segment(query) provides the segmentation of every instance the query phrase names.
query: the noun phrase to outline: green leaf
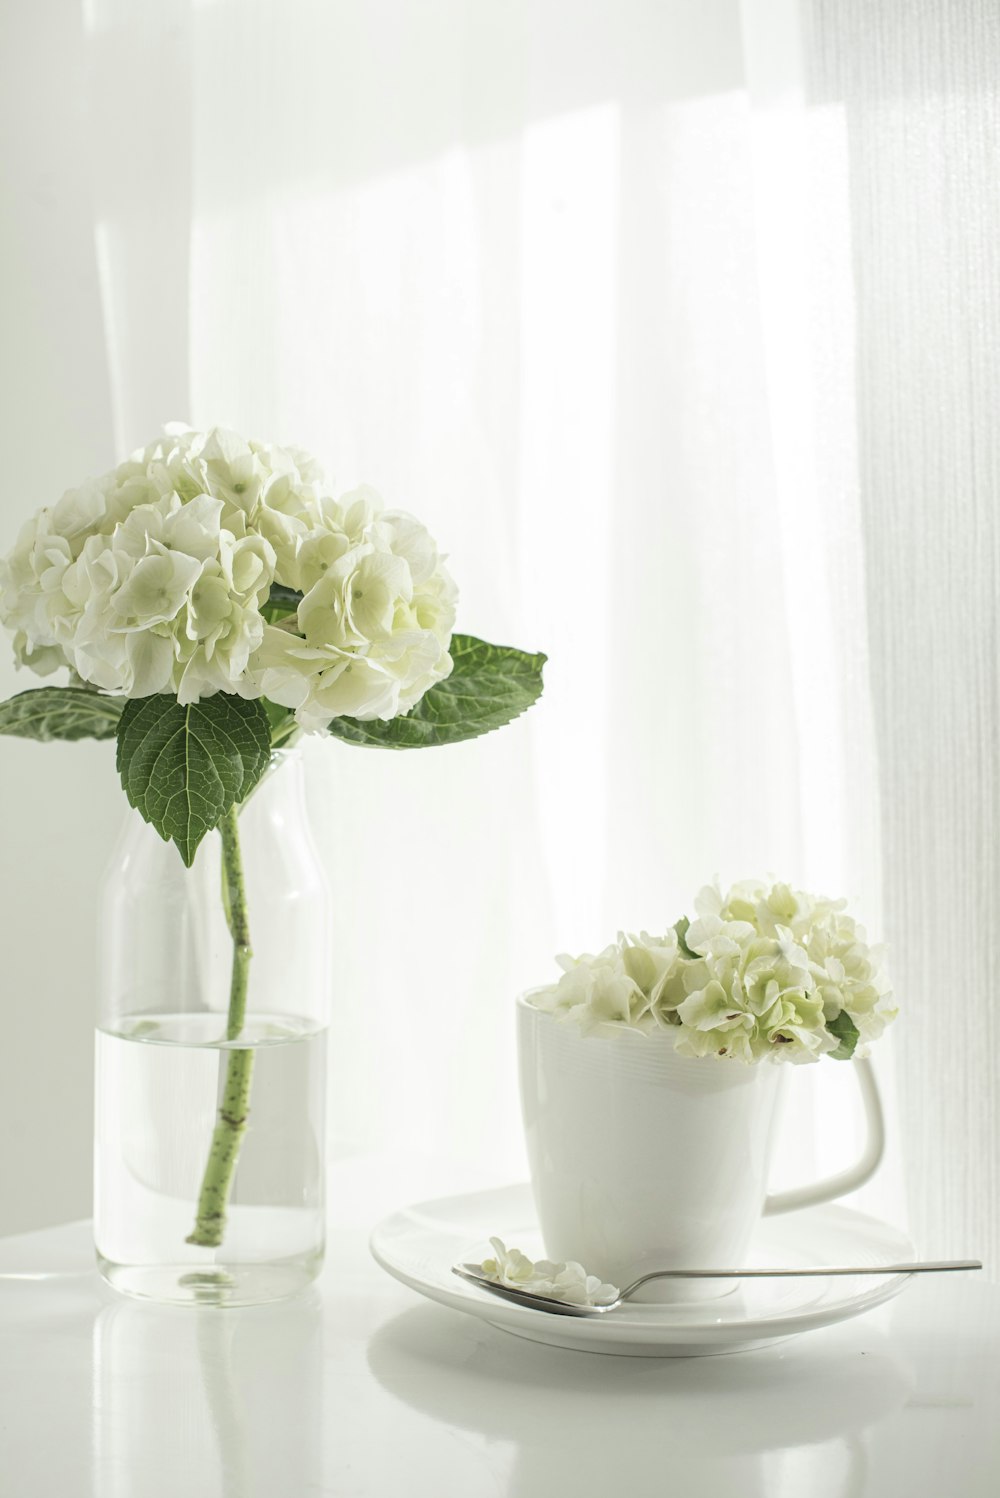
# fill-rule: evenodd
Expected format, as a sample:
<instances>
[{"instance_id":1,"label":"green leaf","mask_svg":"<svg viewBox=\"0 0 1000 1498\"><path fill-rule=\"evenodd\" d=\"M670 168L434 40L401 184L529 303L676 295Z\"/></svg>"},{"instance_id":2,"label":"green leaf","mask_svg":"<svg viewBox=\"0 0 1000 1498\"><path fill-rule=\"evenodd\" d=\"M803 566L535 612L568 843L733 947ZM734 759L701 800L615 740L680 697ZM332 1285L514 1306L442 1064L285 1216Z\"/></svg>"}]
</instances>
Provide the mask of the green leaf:
<instances>
[{"instance_id":1,"label":"green leaf","mask_svg":"<svg viewBox=\"0 0 1000 1498\"><path fill-rule=\"evenodd\" d=\"M278 584L272 584L267 599L261 608L261 612L268 623L275 623L296 613L303 597L302 593Z\"/></svg>"},{"instance_id":2,"label":"green leaf","mask_svg":"<svg viewBox=\"0 0 1000 1498\"><path fill-rule=\"evenodd\" d=\"M842 1010L834 1019L827 1021L826 1026L827 1031L838 1039L840 1043L837 1048L827 1054L833 1059L849 1059L853 1054L859 1039L859 1030L846 1010Z\"/></svg>"},{"instance_id":3,"label":"green leaf","mask_svg":"<svg viewBox=\"0 0 1000 1498\"><path fill-rule=\"evenodd\" d=\"M541 695L544 654L528 654L512 647L494 646L470 636L455 634L450 645L454 668L449 677L433 686L409 713L388 721L363 722L347 717L335 718L329 725L330 733L350 744L393 749L415 749L459 742L480 736L504 725L526 711Z\"/></svg>"},{"instance_id":4,"label":"green leaf","mask_svg":"<svg viewBox=\"0 0 1000 1498\"><path fill-rule=\"evenodd\" d=\"M696 958L697 954L688 947L686 940L686 935L691 923L687 917L682 916L675 924L673 928L677 934L678 940L678 946L682 955L688 958Z\"/></svg>"},{"instance_id":5,"label":"green leaf","mask_svg":"<svg viewBox=\"0 0 1000 1498\"><path fill-rule=\"evenodd\" d=\"M43 687L24 692L0 704L0 733L45 742L56 740L74 741L86 738L107 739L114 737L126 699L102 695L88 688L70 687Z\"/></svg>"},{"instance_id":6,"label":"green leaf","mask_svg":"<svg viewBox=\"0 0 1000 1498\"><path fill-rule=\"evenodd\" d=\"M128 800L165 840L174 840L186 866L190 867L202 838L217 826L228 809L244 800L269 766L270 734L267 716L260 703L221 693L197 703L181 706L172 695L158 695L127 702L119 723L117 765Z\"/></svg>"}]
</instances>

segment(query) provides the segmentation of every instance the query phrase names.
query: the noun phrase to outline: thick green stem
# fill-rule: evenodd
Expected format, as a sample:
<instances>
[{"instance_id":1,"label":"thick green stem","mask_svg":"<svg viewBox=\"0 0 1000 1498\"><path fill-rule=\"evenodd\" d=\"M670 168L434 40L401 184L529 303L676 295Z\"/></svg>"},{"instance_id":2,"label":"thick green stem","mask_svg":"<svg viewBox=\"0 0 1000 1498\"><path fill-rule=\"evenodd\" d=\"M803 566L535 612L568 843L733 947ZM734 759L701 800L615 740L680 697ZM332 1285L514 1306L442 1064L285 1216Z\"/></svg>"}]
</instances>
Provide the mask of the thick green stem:
<instances>
[{"instance_id":1,"label":"thick green stem","mask_svg":"<svg viewBox=\"0 0 1000 1498\"><path fill-rule=\"evenodd\" d=\"M214 1248L221 1244L225 1228L227 1205L248 1119L254 1060L253 1048L234 1048L227 1053L223 1095L199 1194L195 1227L186 1242ZM233 955L226 1037L231 1041L238 1039L245 1021L250 963L252 959L245 888L238 833L237 810L234 806L224 817L219 829L222 838L224 902L233 944Z\"/></svg>"}]
</instances>

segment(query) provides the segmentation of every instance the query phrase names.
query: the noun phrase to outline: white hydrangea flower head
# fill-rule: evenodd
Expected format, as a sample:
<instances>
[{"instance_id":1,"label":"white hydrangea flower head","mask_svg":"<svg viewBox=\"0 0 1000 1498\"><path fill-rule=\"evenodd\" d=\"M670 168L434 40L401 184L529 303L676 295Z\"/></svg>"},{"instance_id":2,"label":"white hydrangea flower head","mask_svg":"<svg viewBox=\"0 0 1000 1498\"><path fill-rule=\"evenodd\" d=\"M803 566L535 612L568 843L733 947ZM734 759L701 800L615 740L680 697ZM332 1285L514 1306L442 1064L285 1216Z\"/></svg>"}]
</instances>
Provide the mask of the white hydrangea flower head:
<instances>
[{"instance_id":1,"label":"white hydrangea flower head","mask_svg":"<svg viewBox=\"0 0 1000 1498\"><path fill-rule=\"evenodd\" d=\"M250 698L264 696L294 710L301 729L322 732L334 716L389 719L407 711L451 669L450 647L457 591L426 528L402 511L385 511L373 490L358 490L338 501L326 493L316 461L298 450L253 442L223 428L204 433L172 427L103 478L70 492L27 524L0 568L0 621L13 632L17 661L43 675L68 664L82 681L114 695L137 697L173 691L184 704L221 691ZM304 595L295 613L269 624L265 610L273 585Z\"/></svg>"},{"instance_id":2,"label":"white hydrangea flower head","mask_svg":"<svg viewBox=\"0 0 1000 1498\"><path fill-rule=\"evenodd\" d=\"M731 1056L749 1062L773 1053L777 1060L807 1061L836 1048L838 1040L826 1032L822 999L816 994L806 955L786 931L774 939L753 933L734 954L730 949L732 937L725 933L697 949L704 957L708 981L702 989L693 991L676 1010L682 1027L676 1045L683 1054Z\"/></svg>"},{"instance_id":3,"label":"white hydrangea flower head","mask_svg":"<svg viewBox=\"0 0 1000 1498\"><path fill-rule=\"evenodd\" d=\"M318 522L299 540L294 581L304 594L295 618L267 628L255 663L263 696L292 709L302 727L320 732L332 717L345 715L363 720L391 718L412 708L430 687L451 672L449 645L455 618L456 589L427 530L416 520L400 512L382 512L377 496L367 488L348 495L340 502L324 501Z\"/></svg>"},{"instance_id":4,"label":"white hydrangea flower head","mask_svg":"<svg viewBox=\"0 0 1000 1498\"><path fill-rule=\"evenodd\" d=\"M897 1013L880 949L868 945L863 931L845 910L845 901L813 896L782 883L744 882L723 895L715 885L704 888L695 899L696 920L681 920L662 937L619 935L617 942L597 955L558 959L565 972L558 983L530 994L532 1004L579 1025L585 1033L607 1033L608 1025L646 1033L671 1032L677 1052L690 1057L718 1057L750 1063L766 1060L808 1063L830 1053L848 1054L844 1038L864 1046L878 1037Z\"/></svg>"},{"instance_id":5,"label":"white hydrangea flower head","mask_svg":"<svg viewBox=\"0 0 1000 1498\"><path fill-rule=\"evenodd\" d=\"M869 946L862 928L847 914L839 910L830 913L824 921L816 923L806 938L806 947L812 972L828 1019L845 1010L858 1027L862 1041L866 1044L878 1038L898 1013L884 966L884 949L880 946Z\"/></svg>"},{"instance_id":6,"label":"white hydrangea flower head","mask_svg":"<svg viewBox=\"0 0 1000 1498\"><path fill-rule=\"evenodd\" d=\"M55 506L43 509L25 523L9 556L0 560L0 621L14 633L16 660L43 675L68 663L56 632L66 633L65 621L74 611L63 590L64 577L90 536L106 515L106 496L96 482L76 491L68 491Z\"/></svg>"},{"instance_id":7,"label":"white hydrangea flower head","mask_svg":"<svg viewBox=\"0 0 1000 1498\"><path fill-rule=\"evenodd\" d=\"M649 1002L636 980L628 972L620 945L613 944L597 955L585 954L575 958L563 953L557 960L564 972L557 984L537 991L532 995L532 1002L562 1018L572 1018L587 1034L606 1022L645 1028Z\"/></svg>"},{"instance_id":8,"label":"white hydrangea flower head","mask_svg":"<svg viewBox=\"0 0 1000 1498\"><path fill-rule=\"evenodd\" d=\"M648 1009L648 1013L660 1024L666 1023L666 1017L686 996L681 978L681 954L676 930L670 929L664 936L656 937L644 931L637 935L619 934L617 947L625 973L636 985Z\"/></svg>"}]
</instances>

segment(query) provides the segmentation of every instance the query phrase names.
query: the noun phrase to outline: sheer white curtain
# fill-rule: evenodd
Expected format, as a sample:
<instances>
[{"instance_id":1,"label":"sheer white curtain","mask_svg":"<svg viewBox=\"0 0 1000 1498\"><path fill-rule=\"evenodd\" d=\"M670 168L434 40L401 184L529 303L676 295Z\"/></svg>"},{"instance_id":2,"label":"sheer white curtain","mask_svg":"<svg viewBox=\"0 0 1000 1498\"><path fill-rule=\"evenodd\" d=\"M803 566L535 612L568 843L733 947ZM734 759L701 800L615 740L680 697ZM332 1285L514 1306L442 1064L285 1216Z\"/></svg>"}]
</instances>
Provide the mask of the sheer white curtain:
<instances>
[{"instance_id":1,"label":"sheer white curtain","mask_svg":"<svg viewBox=\"0 0 1000 1498\"><path fill-rule=\"evenodd\" d=\"M512 994L551 975L553 953L603 944L619 927L664 926L705 879L770 871L850 898L892 940L901 999L896 1170L866 1194L876 1209L909 1214L928 1245L947 1201L956 1247L985 1252L998 1225L984 1185L997 1177L989 973L998 852L994 769L996 540L986 379L991 371L996 239L986 170L997 96L983 58L995 30L985 8L862 6L860 0L546 1L530 4L167 0L142 12L120 0L89 0L78 42L86 72L97 250L115 431L107 462L173 417L223 423L313 448L345 487L363 478L426 520L449 553L462 590L461 628L550 653L545 699L529 717L493 738L435 753L389 756L324 743L310 747L311 799L338 901L331 1130L340 1153L404 1150L484 1181L522 1170L510 1017ZM848 1074L825 1066L795 1075L783 1178L844 1164L857 1134ZM944 1042L940 1013L976 1047ZM976 1165L962 1164L970 1128L981 1138Z\"/></svg>"},{"instance_id":2,"label":"sheer white curtain","mask_svg":"<svg viewBox=\"0 0 1000 1498\"><path fill-rule=\"evenodd\" d=\"M335 1121L349 1142L407 1139L515 1166L519 1156L509 1029L511 994L551 973L553 951L601 945L621 926L662 926L706 877L770 868L875 900L877 866L845 810L849 727L870 728L844 670L856 642L860 538L805 480L810 434L789 441L809 398L780 338L809 338L781 297L782 268L767 259L778 234L765 201L788 153L764 154L747 88L738 6L594 5L546 4L511 13L488 6L210 6L195 11L190 332L192 417L292 435L324 454L345 484L364 477L426 518L449 549L464 591L463 625L550 652L547 694L538 712L493 742L403 763L324 746L314 757L314 796L343 913L334 1045ZM833 627L842 573L852 591L849 634ZM295 106L274 79L297 75ZM837 733L813 731L816 708Z\"/></svg>"}]
</instances>

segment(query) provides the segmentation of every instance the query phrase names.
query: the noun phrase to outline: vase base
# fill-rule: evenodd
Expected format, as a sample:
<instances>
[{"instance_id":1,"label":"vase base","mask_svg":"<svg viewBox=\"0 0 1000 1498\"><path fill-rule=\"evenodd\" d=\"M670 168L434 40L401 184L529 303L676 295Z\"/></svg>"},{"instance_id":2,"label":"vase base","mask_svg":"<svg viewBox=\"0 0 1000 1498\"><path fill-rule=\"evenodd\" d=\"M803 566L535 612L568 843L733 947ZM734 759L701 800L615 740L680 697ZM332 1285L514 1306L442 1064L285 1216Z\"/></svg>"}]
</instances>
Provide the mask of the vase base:
<instances>
[{"instance_id":1,"label":"vase base","mask_svg":"<svg viewBox=\"0 0 1000 1498\"><path fill-rule=\"evenodd\" d=\"M98 1252L97 1261L102 1277L115 1290L128 1296L167 1304L232 1308L263 1304L290 1298L303 1292L314 1282L322 1266L322 1251L273 1262L193 1265L187 1264L124 1265L112 1262Z\"/></svg>"}]
</instances>

